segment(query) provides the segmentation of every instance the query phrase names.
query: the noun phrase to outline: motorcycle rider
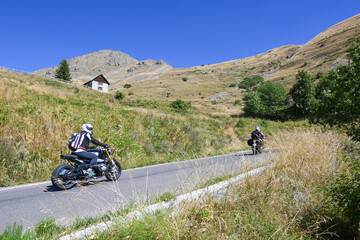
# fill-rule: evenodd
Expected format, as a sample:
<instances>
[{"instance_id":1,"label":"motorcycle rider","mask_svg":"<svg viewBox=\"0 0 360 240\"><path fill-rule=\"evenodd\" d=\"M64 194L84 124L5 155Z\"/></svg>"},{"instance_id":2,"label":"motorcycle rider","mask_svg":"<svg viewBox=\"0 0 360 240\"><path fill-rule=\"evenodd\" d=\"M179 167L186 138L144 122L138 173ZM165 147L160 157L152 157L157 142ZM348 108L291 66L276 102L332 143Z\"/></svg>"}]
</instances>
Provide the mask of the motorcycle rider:
<instances>
[{"instance_id":1,"label":"motorcycle rider","mask_svg":"<svg viewBox=\"0 0 360 240\"><path fill-rule=\"evenodd\" d=\"M99 157L95 154L90 152L86 152L89 147L89 143L92 143L103 147L108 148L108 145L104 144L92 137L93 131L92 133L93 127L91 124L83 124L81 128L81 134L80 141L77 150L73 152L76 155L83 158L90 159L91 159L90 164L90 168L85 171L85 174L91 175L95 176L96 175L94 171L92 169L97 162L98 158Z\"/></svg>"},{"instance_id":2,"label":"motorcycle rider","mask_svg":"<svg viewBox=\"0 0 360 240\"><path fill-rule=\"evenodd\" d=\"M264 139L265 137L265 135L263 134L258 126L256 126L255 129L256 130L251 133L251 138L254 142L254 140Z\"/></svg>"}]
</instances>

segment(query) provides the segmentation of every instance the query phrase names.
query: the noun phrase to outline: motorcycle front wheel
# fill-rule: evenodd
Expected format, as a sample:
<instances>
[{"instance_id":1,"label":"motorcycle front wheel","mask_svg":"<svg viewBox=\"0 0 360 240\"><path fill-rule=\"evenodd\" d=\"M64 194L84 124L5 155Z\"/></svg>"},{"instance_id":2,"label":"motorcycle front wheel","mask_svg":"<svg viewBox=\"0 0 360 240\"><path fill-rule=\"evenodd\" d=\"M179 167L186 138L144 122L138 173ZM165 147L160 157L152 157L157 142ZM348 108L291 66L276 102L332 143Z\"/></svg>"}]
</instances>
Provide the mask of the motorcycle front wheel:
<instances>
[{"instance_id":1,"label":"motorcycle front wheel","mask_svg":"<svg viewBox=\"0 0 360 240\"><path fill-rule=\"evenodd\" d=\"M72 188L76 185L76 182L72 180L67 179L66 176L67 175L71 172L74 171L74 167L72 165L66 164L62 164L55 168L55 169L52 174L51 179L53 186L54 186L58 189L62 190L66 190Z\"/></svg>"},{"instance_id":2,"label":"motorcycle front wheel","mask_svg":"<svg viewBox=\"0 0 360 240\"><path fill-rule=\"evenodd\" d=\"M122 171L121 164L117 161L115 159L113 160L115 164L116 165L112 166L109 164L108 163L107 167L105 174L105 177L110 181L116 181L120 176Z\"/></svg>"},{"instance_id":3,"label":"motorcycle front wheel","mask_svg":"<svg viewBox=\"0 0 360 240\"><path fill-rule=\"evenodd\" d=\"M256 155L257 153L257 145L253 146L252 147L252 151L253 155Z\"/></svg>"},{"instance_id":4,"label":"motorcycle front wheel","mask_svg":"<svg viewBox=\"0 0 360 240\"><path fill-rule=\"evenodd\" d=\"M258 151L259 154L261 154L263 150L263 146L260 145Z\"/></svg>"}]
</instances>

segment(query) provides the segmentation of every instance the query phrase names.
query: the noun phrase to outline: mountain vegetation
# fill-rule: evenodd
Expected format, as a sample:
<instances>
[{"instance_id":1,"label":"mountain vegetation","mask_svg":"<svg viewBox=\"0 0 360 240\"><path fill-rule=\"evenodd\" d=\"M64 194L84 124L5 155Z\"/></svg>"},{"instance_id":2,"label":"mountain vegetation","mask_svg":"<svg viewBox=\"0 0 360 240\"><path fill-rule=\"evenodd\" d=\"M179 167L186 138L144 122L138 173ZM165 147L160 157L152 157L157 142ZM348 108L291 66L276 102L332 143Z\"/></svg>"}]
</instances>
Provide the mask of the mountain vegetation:
<instances>
[{"instance_id":1,"label":"mountain vegetation","mask_svg":"<svg viewBox=\"0 0 360 240\"><path fill-rule=\"evenodd\" d=\"M258 87L253 91L247 94L244 98L244 114L255 117L271 118L276 119L281 119L282 113L286 107L286 90L282 84L270 82L265 82Z\"/></svg>"},{"instance_id":2,"label":"mountain vegetation","mask_svg":"<svg viewBox=\"0 0 360 240\"><path fill-rule=\"evenodd\" d=\"M251 78L249 77L245 77L238 85L239 88L243 89L247 89L251 88L260 83L264 82L264 79L260 76L254 76Z\"/></svg>"},{"instance_id":3,"label":"mountain vegetation","mask_svg":"<svg viewBox=\"0 0 360 240\"><path fill-rule=\"evenodd\" d=\"M296 76L297 81L294 85L290 90L289 95L294 104L290 108L290 114L297 118L305 118L314 114L314 110L317 103L315 95L315 79L308 74L307 72L302 70Z\"/></svg>"},{"instance_id":4,"label":"mountain vegetation","mask_svg":"<svg viewBox=\"0 0 360 240\"><path fill-rule=\"evenodd\" d=\"M67 81L71 81L71 76L68 63L67 62L65 59L63 59L58 67L55 72L55 78L62 79Z\"/></svg>"},{"instance_id":5,"label":"mountain vegetation","mask_svg":"<svg viewBox=\"0 0 360 240\"><path fill-rule=\"evenodd\" d=\"M288 95L291 100L289 104L286 104L286 90L282 85L269 82L264 83L247 94L244 98L244 113L250 116L275 119L306 118L315 123L328 124L331 126L335 125L346 129L349 135L353 136L354 140L360 140L360 74L360 35L348 50L349 65L338 66L327 75L322 74L319 82L315 85L315 78L311 77L305 70L300 70L296 76L297 81L290 90Z\"/></svg>"},{"instance_id":6,"label":"mountain vegetation","mask_svg":"<svg viewBox=\"0 0 360 240\"><path fill-rule=\"evenodd\" d=\"M239 119L224 115L210 114L192 106L183 100L173 101L132 100L127 96L120 101L116 99L120 94L106 94L82 87L74 82L70 84L56 80L21 74L0 70L0 166L2 170L0 174L0 186L7 186L17 184L48 180L53 169L63 162L58 155L68 153L67 144L72 134L79 131L82 124L91 123L94 127L94 137L110 145L113 149L113 157L119 159L124 169L167 162L232 152L249 148L243 138L248 137L255 125L260 125L269 136L280 128L296 128L306 126L305 122L289 122L281 123L274 121L268 121L266 125L261 119L241 118L244 124L240 127L234 127Z\"/></svg>"},{"instance_id":7,"label":"mountain vegetation","mask_svg":"<svg viewBox=\"0 0 360 240\"><path fill-rule=\"evenodd\" d=\"M336 125L345 128L351 136L353 136L355 140L360 141L360 61L360 35L348 51L349 55L350 63L349 65L340 66L333 70L325 77L320 80L316 90L316 96L318 103L315 107L315 113L312 120L319 123L328 124L332 126Z\"/></svg>"}]
</instances>

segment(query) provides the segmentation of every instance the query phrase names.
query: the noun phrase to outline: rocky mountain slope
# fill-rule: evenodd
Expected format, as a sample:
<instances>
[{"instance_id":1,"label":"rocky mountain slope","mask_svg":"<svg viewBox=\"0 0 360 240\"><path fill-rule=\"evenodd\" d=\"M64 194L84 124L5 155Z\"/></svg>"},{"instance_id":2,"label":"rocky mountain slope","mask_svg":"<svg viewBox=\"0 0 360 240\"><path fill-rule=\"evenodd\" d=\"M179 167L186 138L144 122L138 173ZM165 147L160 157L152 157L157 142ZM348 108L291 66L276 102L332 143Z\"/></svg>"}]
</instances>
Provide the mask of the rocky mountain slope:
<instances>
[{"instance_id":1,"label":"rocky mountain slope","mask_svg":"<svg viewBox=\"0 0 360 240\"><path fill-rule=\"evenodd\" d=\"M239 112L240 107L233 107L234 100L241 100L244 93L242 90L230 86L238 83L246 77L258 75L263 77L267 81L280 82L289 89L295 82L295 76L299 70L305 70L314 76L320 72L327 73L332 69L342 64L347 64L346 50L350 47L352 42L360 33L360 14L334 25L303 45L291 45L279 47L258 55L216 64L197 66L189 68L179 68L175 69L162 60L158 61L151 60L141 61L136 60L125 54L117 51L105 50L85 55L68 60L73 78L86 81L101 73L111 82L110 90L116 91L120 90L129 95L127 99L133 100L137 99L160 100L170 101L180 98L187 101L191 101L193 105L207 106L211 112L218 111L223 113L234 114ZM45 75L52 75L56 67L37 71ZM131 89L123 89L124 83L133 84Z\"/></svg>"},{"instance_id":2,"label":"rocky mountain slope","mask_svg":"<svg viewBox=\"0 0 360 240\"><path fill-rule=\"evenodd\" d=\"M119 51L106 50L102 50L97 52L92 53L73 58L67 60L72 78L83 82L88 81L100 74L103 74L111 84L112 88L121 87L123 82L136 82L153 77L155 75L159 75L173 68L162 60L157 61L151 60L140 61L133 58L126 54ZM43 69L33 72L33 73L46 76L54 76L57 66L51 68Z\"/></svg>"}]
</instances>

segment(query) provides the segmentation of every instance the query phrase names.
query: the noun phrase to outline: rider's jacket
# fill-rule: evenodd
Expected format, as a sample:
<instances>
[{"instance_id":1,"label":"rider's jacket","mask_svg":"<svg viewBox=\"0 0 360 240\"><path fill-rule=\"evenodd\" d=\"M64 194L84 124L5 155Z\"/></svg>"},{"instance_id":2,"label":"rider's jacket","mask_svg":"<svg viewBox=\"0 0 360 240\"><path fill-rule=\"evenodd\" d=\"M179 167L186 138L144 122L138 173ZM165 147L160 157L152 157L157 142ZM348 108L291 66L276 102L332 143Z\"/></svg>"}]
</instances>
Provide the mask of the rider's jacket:
<instances>
[{"instance_id":1,"label":"rider's jacket","mask_svg":"<svg viewBox=\"0 0 360 240\"><path fill-rule=\"evenodd\" d=\"M259 131L256 130L252 132L251 135L251 139L253 140L257 140L265 137L264 134Z\"/></svg>"},{"instance_id":2,"label":"rider's jacket","mask_svg":"<svg viewBox=\"0 0 360 240\"><path fill-rule=\"evenodd\" d=\"M77 151L86 151L88 148L90 143L95 143L93 144L99 145L105 147L107 146L96 139L92 137L90 133L84 131L80 133L82 134L82 136L81 143L80 143Z\"/></svg>"}]
</instances>

